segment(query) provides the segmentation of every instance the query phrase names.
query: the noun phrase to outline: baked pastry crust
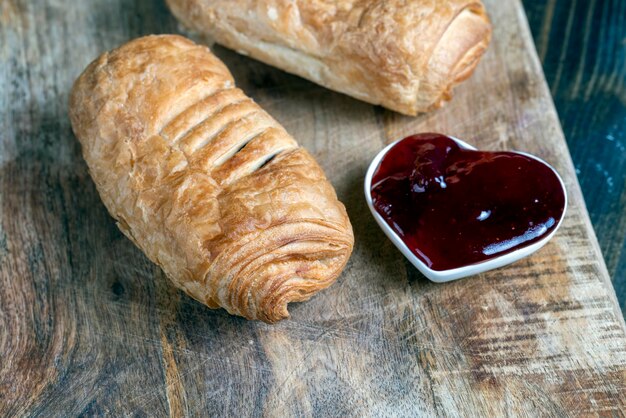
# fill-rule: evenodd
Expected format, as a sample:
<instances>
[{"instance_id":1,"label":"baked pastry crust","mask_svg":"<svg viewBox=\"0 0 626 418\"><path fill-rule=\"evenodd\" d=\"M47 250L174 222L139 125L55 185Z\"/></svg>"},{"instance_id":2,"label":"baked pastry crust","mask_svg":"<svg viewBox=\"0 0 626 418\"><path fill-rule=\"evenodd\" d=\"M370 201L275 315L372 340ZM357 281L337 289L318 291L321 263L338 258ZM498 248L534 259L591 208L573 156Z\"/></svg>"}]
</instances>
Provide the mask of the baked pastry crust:
<instances>
[{"instance_id":1,"label":"baked pastry crust","mask_svg":"<svg viewBox=\"0 0 626 418\"><path fill-rule=\"evenodd\" d=\"M187 27L209 36L219 43L264 62L313 81L321 85L373 104L378 104L411 116L438 107L451 98L452 87L470 76L489 43L491 35L491 27L483 5L479 0L181 0L166 0L172 11Z\"/></svg>"},{"instance_id":2,"label":"baked pastry crust","mask_svg":"<svg viewBox=\"0 0 626 418\"><path fill-rule=\"evenodd\" d=\"M162 268L173 283L194 298L212 308L222 307L232 314L272 322L286 318L288 302L306 300L316 292L332 284L345 266L353 247L353 233L345 210L318 164L278 123L235 86L230 71L208 49L179 36L165 35L137 39L101 56L90 64L74 85L70 99L70 115L73 129L82 145L83 154L102 200L122 231L154 262Z\"/></svg>"}]
</instances>

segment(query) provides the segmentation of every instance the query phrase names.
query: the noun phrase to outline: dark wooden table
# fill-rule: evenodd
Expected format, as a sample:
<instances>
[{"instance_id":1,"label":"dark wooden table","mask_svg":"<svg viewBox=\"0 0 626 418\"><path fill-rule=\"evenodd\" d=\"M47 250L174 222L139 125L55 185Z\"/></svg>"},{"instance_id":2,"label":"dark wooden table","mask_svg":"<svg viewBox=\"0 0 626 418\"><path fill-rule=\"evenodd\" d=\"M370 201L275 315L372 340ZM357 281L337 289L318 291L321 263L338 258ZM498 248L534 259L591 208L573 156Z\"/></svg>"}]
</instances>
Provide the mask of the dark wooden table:
<instances>
[{"instance_id":1,"label":"dark wooden table","mask_svg":"<svg viewBox=\"0 0 626 418\"><path fill-rule=\"evenodd\" d=\"M74 78L97 53L144 34L179 31L163 0L0 0L0 226L0 416L59 416L134 415L141 416L251 415L282 416L331 415L413 416L417 415L488 416L623 416L626 406L626 332L582 201L582 197L518 0L485 0L494 22L494 41L472 79L456 90L455 100L435 114L409 118L367 105L216 46L215 52L227 62L240 86L290 130L317 157L348 208L357 236L355 251L341 281L311 301L291 307L292 319L272 326L209 310L169 285L162 272L119 232L104 208L89 177L67 119L67 93ZM487 149L522 149L545 157L563 174L571 202L563 225L553 241L532 257L498 271L441 286L429 282L414 271L375 225L364 203L360 185L369 160L390 140L423 131L449 132ZM565 3L527 3L537 41L618 291L624 304L623 277L618 266L624 237L624 214L618 209L625 182L618 174L623 162L624 92L624 4L574 1Z\"/></svg>"},{"instance_id":2,"label":"dark wooden table","mask_svg":"<svg viewBox=\"0 0 626 418\"><path fill-rule=\"evenodd\" d=\"M551 90L595 230L623 312L626 307L626 0L523 0L539 56L543 64L546 78Z\"/></svg>"}]
</instances>

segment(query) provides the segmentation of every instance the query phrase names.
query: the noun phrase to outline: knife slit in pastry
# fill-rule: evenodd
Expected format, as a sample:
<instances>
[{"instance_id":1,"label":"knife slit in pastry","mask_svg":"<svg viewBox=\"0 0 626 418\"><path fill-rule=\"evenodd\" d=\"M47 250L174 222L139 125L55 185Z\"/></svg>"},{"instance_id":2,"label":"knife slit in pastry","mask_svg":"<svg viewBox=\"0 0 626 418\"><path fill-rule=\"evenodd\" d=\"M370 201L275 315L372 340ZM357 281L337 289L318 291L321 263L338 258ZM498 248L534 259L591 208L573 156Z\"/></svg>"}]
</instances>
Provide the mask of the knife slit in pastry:
<instances>
[{"instance_id":1,"label":"knife slit in pastry","mask_svg":"<svg viewBox=\"0 0 626 418\"><path fill-rule=\"evenodd\" d=\"M353 247L353 234L346 212L318 164L280 125L236 87L229 71L208 49L178 36L165 35L140 38L102 56L89 65L74 85L70 98L70 117L90 172L104 203L122 231L154 262L161 266L173 283L194 298L213 308L224 307L229 313L273 323L288 316L287 303L305 300L334 282L345 266Z\"/></svg>"},{"instance_id":2,"label":"knife slit in pastry","mask_svg":"<svg viewBox=\"0 0 626 418\"><path fill-rule=\"evenodd\" d=\"M224 89L219 89L208 96L194 103L168 121L160 133L165 137L170 138L173 142L177 141L195 127L202 123L227 106L238 103L242 101L249 100L241 90L229 87Z\"/></svg>"},{"instance_id":3,"label":"knife slit in pastry","mask_svg":"<svg viewBox=\"0 0 626 418\"><path fill-rule=\"evenodd\" d=\"M205 147L217 136L223 133L230 127L242 122L247 117L251 114L257 112L256 104L249 100L239 101L225 106L194 127L186 134L177 141L181 146L184 152L190 155Z\"/></svg>"},{"instance_id":4,"label":"knife slit in pastry","mask_svg":"<svg viewBox=\"0 0 626 418\"><path fill-rule=\"evenodd\" d=\"M273 122L263 117L254 118L258 114L252 114L243 117L241 120L228 126L225 130L218 135L216 140L212 142L216 147L207 147L207 149L203 150L201 159L207 164L211 164L215 167L218 167L231 157L247 143L270 128Z\"/></svg>"},{"instance_id":5,"label":"knife slit in pastry","mask_svg":"<svg viewBox=\"0 0 626 418\"><path fill-rule=\"evenodd\" d=\"M267 164L279 154L297 147L296 141L286 141L278 136L272 127L261 134L257 136L243 146L230 158L219 166L215 173L215 178L219 180L220 184L230 184L238 178L251 174Z\"/></svg>"}]
</instances>

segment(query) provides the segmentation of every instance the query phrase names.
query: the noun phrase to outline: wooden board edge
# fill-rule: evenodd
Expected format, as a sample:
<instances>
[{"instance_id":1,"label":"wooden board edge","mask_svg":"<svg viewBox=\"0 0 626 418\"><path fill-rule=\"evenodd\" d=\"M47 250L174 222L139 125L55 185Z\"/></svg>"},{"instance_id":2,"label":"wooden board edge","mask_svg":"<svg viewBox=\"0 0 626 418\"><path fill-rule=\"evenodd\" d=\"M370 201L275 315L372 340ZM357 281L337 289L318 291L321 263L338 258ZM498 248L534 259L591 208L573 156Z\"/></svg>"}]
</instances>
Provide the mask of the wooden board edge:
<instances>
[{"instance_id":1,"label":"wooden board edge","mask_svg":"<svg viewBox=\"0 0 626 418\"><path fill-rule=\"evenodd\" d=\"M576 174L574 165L556 107L545 76L541 62L534 42L528 42L527 47L532 60L533 65L541 81L540 89L543 90L548 106L546 111L550 113L555 121L556 132L559 137L557 140L561 140L566 144L567 152L567 159L566 164L568 169L574 177L573 188L569 192L574 192L582 203L581 207L582 217L585 227L589 236L589 243L597 259L601 277L600 278L606 288L608 296L613 303L614 311L623 330L626 334L626 322L622 311L603 255L594 229L589 214L581 187ZM520 29L525 32L522 37L524 39L534 39L530 27L523 5L521 0L515 0L516 4L516 9L520 23Z\"/></svg>"}]
</instances>

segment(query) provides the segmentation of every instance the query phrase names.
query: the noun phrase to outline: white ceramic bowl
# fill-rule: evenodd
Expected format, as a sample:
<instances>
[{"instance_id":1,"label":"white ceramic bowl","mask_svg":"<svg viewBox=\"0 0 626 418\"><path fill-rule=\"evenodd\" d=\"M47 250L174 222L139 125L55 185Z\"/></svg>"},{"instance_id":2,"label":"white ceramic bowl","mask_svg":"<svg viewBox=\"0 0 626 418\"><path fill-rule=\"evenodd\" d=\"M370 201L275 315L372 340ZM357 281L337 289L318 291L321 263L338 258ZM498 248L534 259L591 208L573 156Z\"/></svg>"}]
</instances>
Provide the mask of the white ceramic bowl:
<instances>
[{"instance_id":1,"label":"white ceramic bowl","mask_svg":"<svg viewBox=\"0 0 626 418\"><path fill-rule=\"evenodd\" d=\"M559 180L562 187L565 199L563 213L556 226L551 233L545 236L540 240L532 244L489 260L453 269L440 271L431 269L415 255L375 209L373 203L371 193L371 180L384 155L400 140L389 145L379 152L370 164L366 174L364 184L365 198L372 214L378 224L387 236L410 262L425 276L433 282L446 282L477 274L507 265L530 255L545 245L555 234L564 218L567 207L567 193L562 179L553 167L537 157L523 152L513 151L518 154L523 155L541 162L551 168ZM451 137L462 149L477 150L476 148L459 139Z\"/></svg>"}]
</instances>

